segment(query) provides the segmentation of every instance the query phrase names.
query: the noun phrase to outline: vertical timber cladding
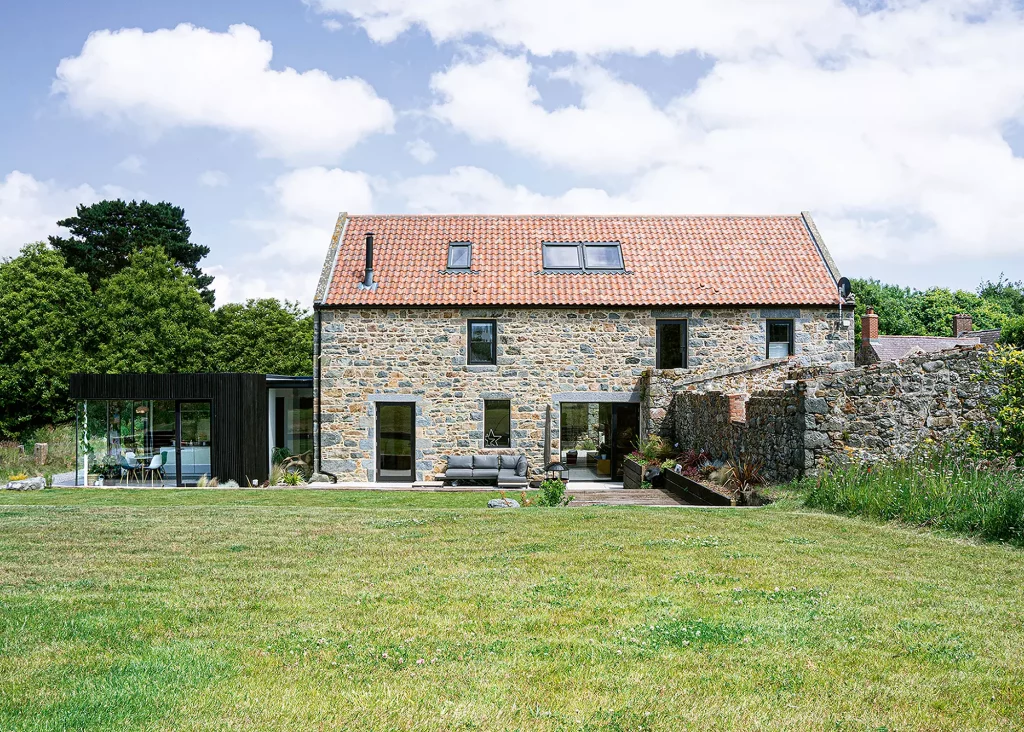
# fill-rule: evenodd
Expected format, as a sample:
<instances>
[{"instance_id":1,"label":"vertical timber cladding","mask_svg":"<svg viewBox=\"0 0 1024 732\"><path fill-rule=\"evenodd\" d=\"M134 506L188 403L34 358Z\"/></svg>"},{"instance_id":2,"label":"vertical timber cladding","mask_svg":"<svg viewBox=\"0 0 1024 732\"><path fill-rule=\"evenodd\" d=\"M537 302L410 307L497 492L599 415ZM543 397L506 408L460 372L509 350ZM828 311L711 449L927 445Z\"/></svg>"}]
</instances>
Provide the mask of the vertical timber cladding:
<instances>
[{"instance_id":1,"label":"vertical timber cladding","mask_svg":"<svg viewBox=\"0 0 1024 732\"><path fill-rule=\"evenodd\" d=\"M268 395L265 375L237 373L202 373L198 374L73 374L70 380L70 395L73 400L167 400L211 402L211 473L222 481L233 479L243 486L247 480L266 481L269 476Z\"/></svg>"}]
</instances>

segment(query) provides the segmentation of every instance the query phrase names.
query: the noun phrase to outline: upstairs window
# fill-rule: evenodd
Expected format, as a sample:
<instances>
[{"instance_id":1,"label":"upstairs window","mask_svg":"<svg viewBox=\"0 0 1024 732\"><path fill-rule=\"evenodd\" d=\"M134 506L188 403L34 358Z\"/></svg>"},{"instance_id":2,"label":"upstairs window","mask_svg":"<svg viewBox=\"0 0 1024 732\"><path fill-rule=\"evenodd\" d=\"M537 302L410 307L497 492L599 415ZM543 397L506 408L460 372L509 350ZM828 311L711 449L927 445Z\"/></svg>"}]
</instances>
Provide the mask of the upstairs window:
<instances>
[{"instance_id":1,"label":"upstairs window","mask_svg":"<svg viewBox=\"0 0 1024 732\"><path fill-rule=\"evenodd\" d=\"M544 242L543 247L543 266L546 271L584 272L621 271L624 267L620 242Z\"/></svg>"},{"instance_id":2,"label":"upstairs window","mask_svg":"<svg viewBox=\"0 0 1024 732\"><path fill-rule=\"evenodd\" d=\"M656 341L657 347L657 356L656 361L658 369L670 369L687 368L687 320L658 320Z\"/></svg>"},{"instance_id":3,"label":"upstairs window","mask_svg":"<svg viewBox=\"0 0 1024 732\"><path fill-rule=\"evenodd\" d=\"M766 324L767 336L767 358L787 358L794 354L794 320L768 320Z\"/></svg>"},{"instance_id":4,"label":"upstairs window","mask_svg":"<svg viewBox=\"0 0 1024 732\"><path fill-rule=\"evenodd\" d=\"M468 347L467 364L472 365L495 365L497 360L496 320L468 320Z\"/></svg>"},{"instance_id":5,"label":"upstairs window","mask_svg":"<svg viewBox=\"0 0 1024 732\"><path fill-rule=\"evenodd\" d=\"M469 271L471 268L472 254L472 247L471 243L465 242L454 242L449 244L447 263L447 269L457 271Z\"/></svg>"}]
</instances>

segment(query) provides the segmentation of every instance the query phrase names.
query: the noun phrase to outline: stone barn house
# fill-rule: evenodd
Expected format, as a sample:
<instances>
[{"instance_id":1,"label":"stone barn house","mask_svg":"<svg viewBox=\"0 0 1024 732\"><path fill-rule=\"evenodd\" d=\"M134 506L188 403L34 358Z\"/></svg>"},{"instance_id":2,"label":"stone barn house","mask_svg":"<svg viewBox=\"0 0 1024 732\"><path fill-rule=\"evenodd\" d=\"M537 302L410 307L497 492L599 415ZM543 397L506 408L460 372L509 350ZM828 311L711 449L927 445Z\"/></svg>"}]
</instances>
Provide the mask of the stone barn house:
<instances>
[{"instance_id":1,"label":"stone barn house","mask_svg":"<svg viewBox=\"0 0 1024 732\"><path fill-rule=\"evenodd\" d=\"M852 307L842 310L837 288L838 272L810 216L563 216L413 215L341 216L338 220L315 298L315 435L318 470L341 481L429 481L445 471L447 455L526 454L532 475L541 473L549 459L561 460L575 480L621 480L624 457L661 416L646 394L651 384L709 382L728 375L782 374L781 366L853 363Z\"/></svg>"}]
</instances>

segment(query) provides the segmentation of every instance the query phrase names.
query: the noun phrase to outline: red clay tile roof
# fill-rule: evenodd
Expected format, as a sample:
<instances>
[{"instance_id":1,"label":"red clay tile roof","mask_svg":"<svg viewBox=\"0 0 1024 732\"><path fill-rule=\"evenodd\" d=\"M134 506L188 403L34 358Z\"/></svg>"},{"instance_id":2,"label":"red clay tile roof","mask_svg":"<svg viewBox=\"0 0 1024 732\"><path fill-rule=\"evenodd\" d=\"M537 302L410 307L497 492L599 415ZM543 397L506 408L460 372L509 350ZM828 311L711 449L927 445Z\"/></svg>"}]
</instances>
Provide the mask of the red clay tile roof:
<instances>
[{"instance_id":1,"label":"red clay tile roof","mask_svg":"<svg viewBox=\"0 0 1024 732\"><path fill-rule=\"evenodd\" d=\"M748 217L655 216L380 215L340 218L336 241L325 264L324 293L317 298L326 306L472 305L649 306L801 305L834 305L838 303L835 281L826 264L827 251L820 251L802 216ZM626 273L572 274L542 272L542 241L590 242L621 242ZM472 241L472 273L446 273L448 243ZM364 276L366 232L374 232L375 291L358 288Z\"/></svg>"}]
</instances>

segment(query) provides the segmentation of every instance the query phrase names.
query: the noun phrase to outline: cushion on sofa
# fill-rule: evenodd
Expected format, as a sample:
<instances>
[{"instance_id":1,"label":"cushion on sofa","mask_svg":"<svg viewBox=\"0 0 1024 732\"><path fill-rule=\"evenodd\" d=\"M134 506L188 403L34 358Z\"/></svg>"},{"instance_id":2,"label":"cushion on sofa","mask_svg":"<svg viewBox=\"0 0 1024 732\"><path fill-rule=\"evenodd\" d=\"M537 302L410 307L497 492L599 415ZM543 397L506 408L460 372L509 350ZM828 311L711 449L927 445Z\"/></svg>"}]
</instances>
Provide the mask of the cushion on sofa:
<instances>
[{"instance_id":1,"label":"cushion on sofa","mask_svg":"<svg viewBox=\"0 0 1024 732\"><path fill-rule=\"evenodd\" d=\"M449 468L444 475L444 478L449 480L454 479L466 479L473 478L473 470L468 468Z\"/></svg>"},{"instance_id":2,"label":"cushion on sofa","mask_svg":"<svg viewBox=\"0 0 1024 732\"><path fill-rule=\"evenodd\" d=\"M525 455L520 455L518 458L515 470L517 476L524 477L527 475L528 466L527 459Z\"/></svg>"},{"instance_id":3,"label":"cushion on sofa","mask_svg":"<svg viewBox=\"0 0 1024 732\"><path fill-rule=\"evenodd\" d=\"M499 468L499 455L473 455L473 464L472 466L474 470L480 470L480 469L497 471Z\"/></svg>"},{"instance_id":4,"label":"cushion on sofa","mask_svg":"<svg viewBox=\"0 0 1024 732\"><path fill-rule=\"evenodd\" d=\"M490 479L498 477L499 471L497 468L474 468L472 471L472 477L475 479Z\"/></svg>"},{"instance_id":5,"label":"cushion on sofa","mask_svg":"<svg viewBox=\"0 0 1024 732\"><path fill-rule=\"evenodd\" d=\"M500 455L500 469L502 470L509 469L514 470L518 462L519 456L517 455Z\"/></svg>"},{"instance_id":6,"label":"cushion on sofa","mask_svg":"<svg viewBox=\"0 0 1024 732\"><path fill-rule=\"evenodd\" d=\"M454 468L461 469L470 469L473 467L472 460L473 460L472 456L448 456L448 460L447 467L449 471Z\"/></svg>"},{"instance_id":7,"label":"cushion on sofa","mask_svg":"<svg viewBox=\"0 0 1024 732\"><path fill-rule=\"evenodd\" d=\"M519 484L526 485L528 481L525 476L518 476L513 469L500 469L498 477L498 483L504 483Z\"/></svg>"}]
</instances>

